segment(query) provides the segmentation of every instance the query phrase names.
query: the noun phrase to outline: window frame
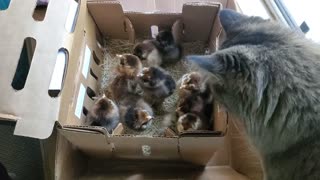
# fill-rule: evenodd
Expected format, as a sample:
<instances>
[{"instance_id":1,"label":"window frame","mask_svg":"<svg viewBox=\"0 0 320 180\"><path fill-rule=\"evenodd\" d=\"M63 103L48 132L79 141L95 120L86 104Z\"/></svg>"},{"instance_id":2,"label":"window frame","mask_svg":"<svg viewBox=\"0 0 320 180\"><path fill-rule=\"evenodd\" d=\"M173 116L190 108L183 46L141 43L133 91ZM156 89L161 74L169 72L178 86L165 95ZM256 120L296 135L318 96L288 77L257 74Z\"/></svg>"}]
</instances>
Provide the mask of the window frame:
<instances>
[{"instance_id":1,"label":"window frame","mask_svg":"<svg viewBox=\"0 0 320 180\"><path fill-rule=\"evenodd\" d=\"M298 25L296 21L289 11L286 6L282 0L263 0L263 1L268 9L274 16L276 19L277 20L283 23L292 29L297 30L302 33L305 34L305 33L301 28L300 26L306 22L304 22L300 25Z\"/></svg>"}]
</instances>

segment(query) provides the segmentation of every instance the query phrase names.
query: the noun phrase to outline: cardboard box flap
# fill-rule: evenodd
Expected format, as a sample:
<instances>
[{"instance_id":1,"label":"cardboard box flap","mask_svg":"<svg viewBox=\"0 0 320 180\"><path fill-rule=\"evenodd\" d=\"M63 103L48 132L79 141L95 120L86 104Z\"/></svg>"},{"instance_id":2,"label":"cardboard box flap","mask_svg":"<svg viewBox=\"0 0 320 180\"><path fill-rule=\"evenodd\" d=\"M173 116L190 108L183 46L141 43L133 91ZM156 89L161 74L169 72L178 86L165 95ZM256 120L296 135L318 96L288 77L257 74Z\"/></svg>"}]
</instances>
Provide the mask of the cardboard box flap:
<instances>
[{"instance_id":1,"label":"cardboard box flap","mask_svg":"<svg viewBox=\"0 0 320 180\"><path fill-rule=\"evenodd\" d=\"M14 134L38 138L47 138L52 132L54 124L58 117L60 102L60 96L54 98L50 96L48 91L56 63L59 49L69 49L69 47L64 47L65 43L65 39L69 36L66 26L71 5L75 3L73 0L51 0L44 14L44 21L37 21L38 17L41 13L32 17L35 8L36 0L11 0L10 7L0 13L0 34L1 38L0 45L0 55L1 59L0 74L0 84L2 95L0 102L0 113L19 117ZM13 84L14 78L18 81L25 81L19 88L15 88ZM25 72L19 71L21 67L25 66L21 62L31 63ZM28 56L30 60L24 61ZM24 80L21 76L25 76Z\"/></svg>"},{"instance_id":2,"label":"cardboard box flap","mask_svg":"<svg viewBox=\"0 0 320 180\"><path fill-rule=\"evenodd\" d=\"M115 38L124 39L128 39L128 37L127 33L125 29L125 18L123 10L121 4L117 1L110 1L106 0L102 1L94 1L88 0L87 5L88 3L88 8L90 13L94 19L100 32L105 36L109 36Z\"/></svg>"},{"instance_id":3,"label":"cardboard box flap","mask_svg":"<svg viewBox=\"0 0 320 180\"><path fill-rule=\"evenodd\" d=\"M65 138L82 151L87 154L93 157L105 157L103 158L111 157L113 149L113 144L107 141L106 137L105 135L98 132L89 131L78 129L69 128L65 128L63 129L59 129L59 131Z\"/></svg>"},{"instance_id":4,"label":"cardboard box flap","mask_svg":"<svg viewBox=\"0 0 320 180\"><path fill-rule=\"evenodd\" d=\"M181 156L183 160L197 164L202 165L206 165L209 161L215 154L217 150L222 148L225 138L223 137L180 137L179 140L179 151ZM206 143L206 147L202 146Z\"/></svg>"},{"instance_id":5,"label":"cardboard box flap","mask_svg":"<svg viewBox=\"0 0 320 180\"><path fill-rule=\"evenodd\" d=\"M221 4L212 2L201 2L197 3L193 2L195 3L187 3L183 5L182 16L182 20L184 24L184 40L187 41L194 41L198 40L203 41L207 41L209 38L212 28L214 21L217 16L221 6Z\"/></svg>"},{"instance_id":6,"label":"cardboard box flap","mask_svg":"<svg viewBox=\"0 0 320 180\"><path fill-rule=\"evenodd\" d=\"M137 37L147 37L151 38L151 26L156 25L159 27L159 30L167 29L171 29L172 26L176 20L181 18L181 14L158 13L147 14L139 12L127 12L125 14L132 23L134 29Z\"/></svg>"},{"instance_id":7,"label":"cardboard box flap","mask_svg":"<svg viewBox=\"0 0 320 180\"><path fill-rule=\"evenodd\" d=\"M193 136L202 137L219 137L223 136L224 132L218 131L202 130L195 130L193 131L188 131L180 133L179 132L179 137L195 137Z\"/></svg>"},{"instance_id":8,"label":"cardboard box flap","mask_svg":"<svg viewBox=\"0 0 320 180\"><path fill-rule=\"evenodd\" d=\"M114 157L120 158L131 159L155 159L168 160L181 159L179 154L177 144L179 143L177 138L152 137L152 136L148 137L144 136L126 136L123 135L119 136L112 136L107 139L114 144Z\"/></svg>"},{"instance_id":9,"label":"cardboard box flap","mask_svg":"<svg viewBox=\"0 0 320 180\"><path fill-rule=\"evenodd\" d=\"M148 5L149 4L142 4L143 8L133 8L133 10L138 9L143 11L123 11L122 5L132 4L132 1L122 0L120 4L118 1L102 0L103 1L90 0L88 3L88 9L102 34L105 36L116 39L128 39L128 38L132 32L129 27L131 24L136 36L143 37L147 35L151 37L150 27L153 25L157 25L161 31L161 29L171 29L174 23L180 19L182 20L184 31L183 41L208 41L214 21L222 5L219 3L211 2L191 3L191 2L183 4L182 10L176 10L172 12L160 11L156 11L156 8ZM113 12L111 13L103 13L105 12ZM160 3L160 1L154 1ZM173 2L169 3L173 5Z\"/></svg>"}]
</instances>

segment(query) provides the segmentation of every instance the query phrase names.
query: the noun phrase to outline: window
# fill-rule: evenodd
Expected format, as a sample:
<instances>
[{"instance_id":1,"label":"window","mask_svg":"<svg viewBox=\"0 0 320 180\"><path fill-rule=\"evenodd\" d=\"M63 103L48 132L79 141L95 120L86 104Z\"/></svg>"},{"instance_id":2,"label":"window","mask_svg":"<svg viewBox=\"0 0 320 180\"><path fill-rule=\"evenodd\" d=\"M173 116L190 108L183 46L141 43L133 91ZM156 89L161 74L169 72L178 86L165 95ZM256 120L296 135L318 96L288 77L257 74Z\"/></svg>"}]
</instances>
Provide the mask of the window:
<instances>
[{"instance_id":1,"label":"window","mask_svg":"<svg viewBox=\"0 0 320 180\"><path fill-rule=\"evenodd\" d=\"M320 25L319 21L320 17L320 13L317 11L320 11L320 1L310 0L299 1L285 0L272 0L276 6L276 7L287 24L292 28L297 28L301 30L306 36L308 38L309 38L318 43L320 43Z\"/></svg>"}]
</instances>

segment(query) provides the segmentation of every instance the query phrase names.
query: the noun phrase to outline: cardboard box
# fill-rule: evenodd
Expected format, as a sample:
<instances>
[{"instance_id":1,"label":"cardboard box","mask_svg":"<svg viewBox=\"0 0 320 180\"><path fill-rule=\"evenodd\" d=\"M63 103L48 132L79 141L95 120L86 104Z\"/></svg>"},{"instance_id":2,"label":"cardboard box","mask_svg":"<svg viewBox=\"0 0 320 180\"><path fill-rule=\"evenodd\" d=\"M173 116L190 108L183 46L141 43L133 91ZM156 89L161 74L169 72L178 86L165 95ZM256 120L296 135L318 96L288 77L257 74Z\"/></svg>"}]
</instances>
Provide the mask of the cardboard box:
<instances>
[{"instance_id":1,"label":"cardboard box","mask_svg":"<svg viewBox=\"0 0 320 180\"><path fill-rule=\"evenodd\" d=\"M57 121L58 127L58 132L55 167L55 179L77 179L96 174L111 178L100 169L108 169L113 176L125 178L137 173L147 174L145 178L154 179L178 178L221 179L246 179L256 173L256 169L249 166L241 167L237 161L241 158L234 148L239 141L231 137L232 130L229 115L216 103L214 110L214 132L193 132L176 135L169 132L163 136L135 136L122 133L121 124L111 135L103 128L82 126L87 110L94 104L88 87L98 94L101 75L101 69L99 65L103 61L102 37L106 36L116 39L128 39L133 43L136 37L149 34L151 25L157 25L161 27L171 27L177 39L183 42L189 42L197 40L207 41L209 50L213 52L217 49L223 35L217 14L223 7L236 8L235 4L232 0L206 1L198 1L178 0L172 1L156 0L152 1L144 0L82 0L78 2L71 0L51 0L47 8L43 9L34 9L36 0L12 0L8 9L0 13L0 26L5 28L0 28L0 34L4 39L0 42L0 54L3 62L0 68L0 75L3 98L0 99L0 119L17 121L14 134L42 139L49 138ZM29 62L29 66L23 74L16 74L21 62ZM250 154L255 154L246 146L241 150ZM27 56L23 56L22 49L26 49ZM22 85L15 85L15 81L22 81ZM133 178L142 179L145 177L135 176Z\"/></svg>"}]
</instances>

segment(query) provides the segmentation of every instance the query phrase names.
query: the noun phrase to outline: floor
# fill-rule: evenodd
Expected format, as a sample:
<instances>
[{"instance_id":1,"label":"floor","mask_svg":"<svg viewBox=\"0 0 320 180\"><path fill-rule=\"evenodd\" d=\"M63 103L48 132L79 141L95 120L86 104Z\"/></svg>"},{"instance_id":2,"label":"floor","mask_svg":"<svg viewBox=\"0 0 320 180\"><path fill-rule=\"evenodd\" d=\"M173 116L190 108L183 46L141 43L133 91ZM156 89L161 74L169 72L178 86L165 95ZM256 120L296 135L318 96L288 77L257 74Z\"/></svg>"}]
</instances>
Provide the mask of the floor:
<instances>
[{"instance_id":1,"label":"floor","mask_svg":"<svg viewBox=\"0 0 320 180\"><path fill-rule=\"evenodd\" d=\"M36 139L18 136L13 135L15 123L11 122L0 122L0 162L5 165L9 173L9 174L13 180L44 180L43 165L40 146L40 141Z\"/></svg>"}]
</instances>

